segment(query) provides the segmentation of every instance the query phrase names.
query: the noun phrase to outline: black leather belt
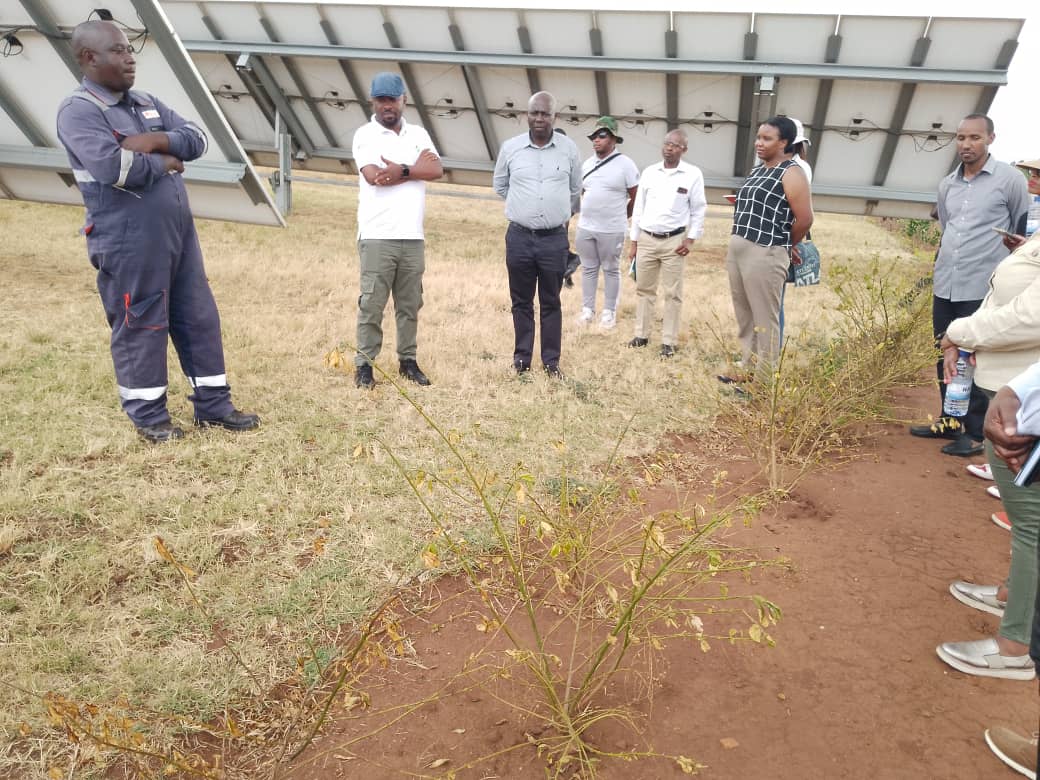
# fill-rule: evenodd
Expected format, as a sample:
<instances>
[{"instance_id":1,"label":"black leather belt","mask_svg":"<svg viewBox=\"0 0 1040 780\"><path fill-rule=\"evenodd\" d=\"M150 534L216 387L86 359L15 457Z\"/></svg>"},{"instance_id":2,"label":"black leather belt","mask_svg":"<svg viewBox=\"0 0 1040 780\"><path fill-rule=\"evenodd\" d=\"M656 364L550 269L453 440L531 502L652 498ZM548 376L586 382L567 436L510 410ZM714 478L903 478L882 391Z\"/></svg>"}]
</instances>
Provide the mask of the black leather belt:
<instances>
[{"instance_id":1,"label":"black leather belt","mask_svg":"<svg viewBox=\"0 0 1040 780\"><path fill-rule=\"evenodd\" d=\"M543 229L535 229L529 228L511 221L510 226L518 229L524 232L540 237L558 234L566 231L565 226L561 225L556 227Z\"/></svg>"},{"instance_id":2,"label":"black leather belt","mask_svg":"<svg viewBox=\"0 0 1040 780\"><path fill-rule=\"evenodd\" d=\"M642 232L658 239L670 238L686 231L687 227L679 227L672 231L659 233L643 229Z\"/></svg>"}]
</instances>

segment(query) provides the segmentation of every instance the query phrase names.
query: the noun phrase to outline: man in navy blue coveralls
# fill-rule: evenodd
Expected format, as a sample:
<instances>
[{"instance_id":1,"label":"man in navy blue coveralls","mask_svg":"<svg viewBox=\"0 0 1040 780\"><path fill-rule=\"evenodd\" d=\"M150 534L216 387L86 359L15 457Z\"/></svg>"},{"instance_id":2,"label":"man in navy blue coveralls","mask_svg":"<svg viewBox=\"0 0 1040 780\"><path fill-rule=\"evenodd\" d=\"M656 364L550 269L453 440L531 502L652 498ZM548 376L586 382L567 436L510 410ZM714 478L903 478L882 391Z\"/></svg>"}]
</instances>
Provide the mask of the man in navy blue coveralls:
<instances>
[{"instance_id":1,"label":"man in navy blue coveralls","mask_svg":"<svg viewBox=\"0 0 1040 780\"><path fill-rule=\"evenodd\" d=\"M218 426L237 431L257 428L260 418L234 409L225 372L218 311L205 274L202 255L182 178L184 162L196 159L207 150L206 134L149 94L131 90L136 76L133 51L121 28L109 21L89 21L76 26L71 42L84 77L80 87L62 103L57 117L58 135L65 148L86 207L85 232L90 263L98 270L97 285L111 330L111 350L122 407L145 440L159 442L182 437L184 432L172 423L167 408L167 338L172 338L182 369L192 385L195 425Z\"/></svg>"}]
</instances>

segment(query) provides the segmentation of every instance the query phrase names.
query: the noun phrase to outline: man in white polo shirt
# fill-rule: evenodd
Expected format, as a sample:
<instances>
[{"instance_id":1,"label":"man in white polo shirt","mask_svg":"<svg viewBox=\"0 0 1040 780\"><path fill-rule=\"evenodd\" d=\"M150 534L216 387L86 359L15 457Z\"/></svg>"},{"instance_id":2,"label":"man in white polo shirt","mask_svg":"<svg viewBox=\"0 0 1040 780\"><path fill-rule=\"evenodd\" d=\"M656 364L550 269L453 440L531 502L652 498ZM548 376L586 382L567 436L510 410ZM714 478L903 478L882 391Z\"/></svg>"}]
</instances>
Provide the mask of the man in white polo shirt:
<instances>
[{"instance_id":1,"label":"man in white polo shirt","mask_svg":"<svg viewBox=\"0 0 1040 780\"><path fill-rule=\"evenodd\" d=\"M384 309L391 293L394 299L399 374L419 385L429 385L430 381L417 365L417 316L422 304L422 279L424 271L424 239L425 181L439 179L443 173L440 159L427 132L421 127L407 123L402 114L405 103L405 91L401 76L383 71L372 79L371 96L374 113L370 122L356 131L353 140L353 156L359 171L358 230L358 248L360 260L360 289L356 339L357 345L355 381L358 388L371 389L375 384L372 366L382 347L382 321Z\"/></svg>"},{"instance_id":2,"label":"man in white polo shirt","mask_svg":"<svg viewBox=\"0 0 1040 780\"><path fill-rule=\"evenodd\" d=\"M707 204L705 196L703 175L697 167L683 161L681 157L687 150L687 136L683 130L672 130L665 137L662 149L663 160L648 167L642 172L633 210L630 235L630 259L636 259L637 303L634 339L629 342L629 347L644 347L648 344L659 282L663 287L665 300L660 357L669 358L674 355L680 327L684 263L691 244L702 235Z\"/></svg>"}]
</instances>

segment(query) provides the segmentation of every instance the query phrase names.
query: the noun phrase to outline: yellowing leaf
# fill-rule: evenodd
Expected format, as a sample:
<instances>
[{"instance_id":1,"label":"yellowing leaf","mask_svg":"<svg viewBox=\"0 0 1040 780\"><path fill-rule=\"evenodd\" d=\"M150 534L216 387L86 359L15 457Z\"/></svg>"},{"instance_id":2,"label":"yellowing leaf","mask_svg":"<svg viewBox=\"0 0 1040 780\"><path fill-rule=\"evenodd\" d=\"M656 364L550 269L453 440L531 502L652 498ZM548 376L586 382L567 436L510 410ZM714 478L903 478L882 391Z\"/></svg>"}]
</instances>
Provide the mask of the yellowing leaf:
<instances>
[{"instance_id":1,"label":"yellowing leaf","mask_svg":"<svg viewBox=\"0 0 1040 780\"><path fill-rule=\"evenodd\" d=\"M422 552L421 556L424 566L428 569L434 569L440 567L441 563L437 554L436 549L431 546L427 548Z\"/></svg>"},{"instance_id":2,"label":"yellowing leaf","mask_svg":"<svg viewBox=\"0 0 1040 780\"><path fill-rule=\"evenodd\" d=\"M762 642L764 633L762 627L757 623L751 625L748 632L751 639L758 643Z\"/></svg>"},{"instance_id":3,"label":"yellowing leaf","mask_svg":"<svg viewBox=\"0 0 1040 780\"><path fill-rule=\"evenodd\" d=\"M613 586L608 583L605 587L608 597L612 603L617 604L619 600L619 595L617 591Z\"/></svg>"},{"instance_id":4,"label":"yellowing leaf","mask_svg":"<svg viewBox=\"0 0 1040 780\"><path fill-rule=\"evenodd\" d=\"M519 483L516 488L516 497L517 503L521 504L525 502L526 498L526 492L525 487L523 483Z\"/></svg>"}]
</instances>

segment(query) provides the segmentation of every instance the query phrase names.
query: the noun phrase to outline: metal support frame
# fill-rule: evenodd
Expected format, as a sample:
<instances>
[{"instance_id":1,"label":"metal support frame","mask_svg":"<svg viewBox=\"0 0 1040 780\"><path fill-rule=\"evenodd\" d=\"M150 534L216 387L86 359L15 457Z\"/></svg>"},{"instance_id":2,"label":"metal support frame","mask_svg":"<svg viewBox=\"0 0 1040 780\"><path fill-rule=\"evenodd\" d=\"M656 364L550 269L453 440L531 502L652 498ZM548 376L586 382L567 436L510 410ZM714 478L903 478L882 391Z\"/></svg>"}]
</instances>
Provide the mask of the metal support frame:
<instances>
[{"instance_id":1,"label":"metal support frame","mask_svg":"<svg viewBox=\"0 0 1040 780\"><path fill-rule=\"evenodd\" d=\"M485 145L490 159L495 159L497 155L499 146L477 69L469 65L462 65L461 70L474 108ZM465 44L461 30L453 21L448 28L454 45L457 51L465 51Z\"/></svg>"},{"instance_id":2,"label":"metal support frame","mask_svg":"<svg viewBox=\"0 0 1040 780\"><path fill-rule=\"evenodd\" d=\"M81 76L80 69L70 45L70 38L60 30L43 6L35 0L21 0L21 5L28 12L39 32L45 36L59 57L78 81Z\"/></svg>"},{"instance_id":3,"label":"metal support frame","mask_svg":"<svg viewBox=\"0 0 1040 780\"><path fill-rule=\"evenodd\" d=\"M517 29L518 38L520 43L521 49L525 55L532 56L534 52L530 32L526 25L521 24ZM540 78L537 65L527 65L525 67L530 91L532 95L541 91Z\"/></svg>"},{"instance_id":4,"label":"metal support frame","mask_svg":"<svg viewBox=\"0 0 1040 780\"><path fill-rule=\"evenodd\" d=\"M1002 46L995 64L996 69L1007 70L1014 55L1018 47L1018 40L1007 40ZM987 114L993 100L996 96L997 88L991 86L983 89L975 108L975 113Z\"/></svg>"},{"instance_id":5,"label":"metal support frame","mask_svg":"<svg viewBox=\"0 0 1040 780\"><path fill-rule=\"evenodd\" d=\"M741 79L738 115L738 123L734 155L734 176L744 176L749 171L754 158L753 149L753 134L752 113L754 104L755 77L744 75ZM753 32L747 32L744 38L744 59L753 61L757 54L757 47L758 35Z\"/></svg>"},{"instance_id":6,"label":"metal support frame","mask_svg":"<svg viewBox=\"0 0 1040 780\"><path fill-rule=\"evenodd\" d=\"M287 97L262 58L251 55L241 55L236 66L237 70L251 70L257 78L265 93L276 108L277 115L281 115L295 141L305 155L310 156L314 153L315 146L306 129L296 114Z\"/></svg>"},{"instance_id":7,"label":"metal support frame","mask_svg":"<svg viewBox=\"0 0 1040 780\"><path fill-rule=\"evenodd\" d=\"M824 134L823 131L826 123L826 119L833 90L834 79L824 79L818 84L817 97L810 127L815 131L815 137L811 139L814 151L814 156L818 161ZM837 63L843 39L840 34L836 33L828 37L824 60L828 63Z\"/></svg>"},{"instance_id":8,"label":"metal support frame","mask_svg":"<svg viewBox=\"0 0 1040 780\"><path fill-rule=\"evenodd\" d=\"M425 101L422 95L418 79L415 78L414 73L408 61L397 61L406 87L407 94L411 96L413 105L420 117L421 123L429 135L435 147L439 150L443 148L438 139L435 127L427 110ZM386 16L384 10L384 17L383 28L389 43L395 53L405 52L401 47L400 39L392 22ZM393 55L382 59L394 59Z\"/></svg>"},{"instance_id":9,"label":"metal support frame","mask_svg":"<svg viewBox=\"0 0 1040 780\"><path fill-rule=\"evenodd\" d=\"M357 75L350 60L342 58L337 61L359 104L366 116L371 116L373 112L371 104L367 97L367 92ZM320 25L329 43L335 46L340 46L338 37L328 20L322 17ZM321 7L317 6L320 14Z\"/></svg>"},{"instance_id":10,"label":"metal support frame","mask_svg":"<svg viewBox=\"0 0 1040 780\"><path fill-rule=\"evenodd\" d=\"M9 95L0 82L0 107L14 123L19 130L33 146L42 147L50 147L50 142L13 96Z\"/></svg>"},{"instance_id":11,"label":"metal support frame","mask_svg":"<svg viewBox=\"0 0 1040 780\"><path fill-rule=\"evenodd\" d=\"M276 204L283 215L289 215L292 204L292 152L293 148L290 135L284 131L281 116L276 114L274 138L278 161L277 170L270 175L269 180L272 186Z\"/></svg>"},{"instance_id":12,"label":"metal support frame","mask_svg":"<svg viewBox=\"0 0 1040 780\"><path fill-rule=\"evenodd\" d=\"M894 110L886 134L885 142L879 158L873 181L875 186L883 186L888 175L905 121L916 90L916 82L908 81L901 86ZM920 68L924 64L931 42L930 38L923 36L916 41L911 58L911 66Z\"/></svg>"},{"instance_id":13,"label":"metal support frame","mask_svg":"<svg viewBox=\"0 0 1040 780\"><path fill-rule=\"evenodd\" d=\"M287 44L240 41L186 40L183 45L191 52L225 53L229 52L254 54L260 56L306 57L387 62L394 61L400 64L471 65L533 69L596 70L648 73L668 72L747 76L795 77L952 84L976 86L1001 86L1007 83L1006 71L990 69L917 68L906 66L869 66L822 63L786 63L742 60L734 61L687 60L683 59L539 55L528 53L497 53L413 50L395 47L391 49L307 44ZM521 34L521 46L531 47L529 35ZM389 36L393 26L387 21L384 26Z\"/></svg>"},{"instance_id":14,"label":"metal support frame","mask_svg":"<svg viewBox=\"0 0 1040 780\"><path fill-rule=\"evenodd\" d=\"M269 124L273 127L275 110L273 106L256 83L251 74L241 72L236 69L239 77L248 93L254 101L258 109L262 113ZM203 13L201 20L215 40L223 40L224 36L215 21L207 15ZM225 58L234 70L238 54L227 52Z\"/></svg>"},{"instance_id":15,"label":"metal support frame","mask_svg":"<svg viewBox=\"0 0 1040 780\"><path fill-rule=\"evenodd\" d=\"M310 111L312 116L329 145L336 145L337 141L329 126L317 105L313 101L307 100L306 104ZM310 93L294 61L290 58L283 58L281 60L298 93L304 96ZM280 42L279 37L272 23L265 16L260 16L258 21L272 42ZM283 95L288 103L288 96Z\"/></svg>"},{"instance_id":16,"label":"metal support frame","mask_svg":"<svg viewBox=\"0 0 1040 780\"><path fill-rule=\"evenodd\" d=\"M670 131L678 128L679 122L678 112L679 108L679 74L675 72L669 72L665 74L667 128ZM665 34L665 54L667 59L678 59L678 42L676 30L668 30Z\"/></svg>"},{"instance_id":17,"label":"metal support frame","mask_svg":"<svg viewBox=\"0 0 1040 780\"><path fill-rule=\"evenodd\" d=\"M594 71L594 76L599 114L603 116L610 115L609 93L606 72L598 69ZM602 57L604 53L602 38L602 33L596 26L589 29L590 47L591 52L594 57Z\"/></svg>"}]
</instances>

